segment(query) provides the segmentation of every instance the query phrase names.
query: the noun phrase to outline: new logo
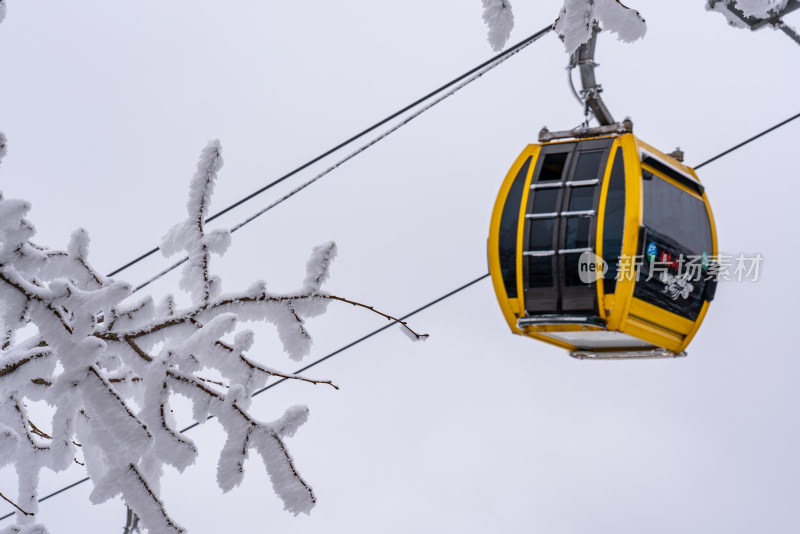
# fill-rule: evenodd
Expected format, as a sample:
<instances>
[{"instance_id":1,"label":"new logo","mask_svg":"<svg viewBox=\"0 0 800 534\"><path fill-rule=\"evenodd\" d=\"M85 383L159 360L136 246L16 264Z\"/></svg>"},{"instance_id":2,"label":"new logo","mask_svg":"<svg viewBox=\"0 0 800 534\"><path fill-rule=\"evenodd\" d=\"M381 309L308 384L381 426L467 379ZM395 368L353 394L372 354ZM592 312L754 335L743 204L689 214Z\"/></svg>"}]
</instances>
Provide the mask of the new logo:
<instances>
[{"instance_id":1,"label":"new logo","mask_svg":"<svg viewBox=\"0 0 800 534\"><path fill-rule=\"evenodd\" d=\"M585 284L589 284L603 278L608 271L608 265L602 258L591 252L587 251L588 252L583 252L579 258L578 267L580 280Z\"/></svg>"}]
</instances>

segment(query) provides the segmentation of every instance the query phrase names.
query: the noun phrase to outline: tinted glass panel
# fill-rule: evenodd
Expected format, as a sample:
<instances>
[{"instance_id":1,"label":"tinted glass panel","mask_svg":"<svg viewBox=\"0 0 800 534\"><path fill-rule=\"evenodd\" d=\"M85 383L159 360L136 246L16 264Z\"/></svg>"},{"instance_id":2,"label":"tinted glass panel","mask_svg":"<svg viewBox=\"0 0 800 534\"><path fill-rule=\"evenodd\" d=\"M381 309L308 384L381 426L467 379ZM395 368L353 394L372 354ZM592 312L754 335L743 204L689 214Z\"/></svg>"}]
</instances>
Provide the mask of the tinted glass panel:
<instances>
[{"instance_id":1,"label":"tinted glass panel","mask_svg":"<svg viewBox=\"0 0 800 534\"><path fill-rule=\"evenodd\" d=\"M537 181L539 182L554 181L561 180L562 175L567 158L569 152L564 152L562 153L553 153L545 155L542 167Z\"/></svg>"},{"instance_id":2,"label":"tinted glass panel","mask_svg":"<svg viewBox=\"0 0 800 534\"><path fill-rule=\"evenodd\" d=\"M565 285L570 287L581 286L589 286L580 280L579 269L579 259L582 253L572 253L563 255L564 259L563 258L565 269L564 273L565 279Z\"/></svg>"},{"instance_id":3,"label":"tinted glass panel","mask_svg":"<svg viewBox=\"0 0 800 534\"><path fill-rule=\"evenodd\" d=\"M605 208L605 216L603 232L603 257L608 265L608 270L604 279L604 291L608 294L615 292L617 274L622 247L625 211L625 181L623 157L621 148L617 148L610 177Z\"/></svg>"},{"instance_id":4,"label":"tinted glass panel","mask_svg":"<svg viewBox=\"0 0 800 534\"><path fill-rule=\"evenodd\" d=\"M548 256L546 257L529 257L528 269L529 279L529 288L549 288L553 286L553 272L552 263L554 256Z\"/></svg>"},{"instance_id":5,"label":"tinted glass panel","mask_svg":"<svg viewBox=\"0 0 800 534\"><path fill-rule=\"evenodd\" d=\"M524 184L531 161L530 156L521 168L510 189L501 216L499 234L499 258L501 272L505 288L509 298L517 298L516 268L518 225L521 207L521 201L524 190Z\"/></svg>"},{"instance_id":6,"label":"tinted glass panel","mask_svg":"<svg viewBox=\"0 0 800 534\"><path fill-rule=\"evenodd\" d=\"M600 178L599 169L603 154L603 151L595 151L591 152L584 152L579 155L574 174L572 180L588 180Z\"/></svg>"},{"instance_id":7,"label":"tinted glass panel","mask_svg":"<svg viewBox=\"0 0 800 534\"><path fill-rule=\"evenodd\" d=\"M528 250L533 251L538 251L553 250L553 229L555 219L549 218L547 219L535 219L530 221Z\"/></svg>"},{"instance_id":8,"label":"tinted glass panel","mask_svg":"<svg viewBox=\"0 0 800 534\"><path fill-rule=\"evenodd\" d=\"M712 243L709 218L703 201L647 171L643 171L643 222L645 226L667 236L692 254L711 253Z\"/></svg>"},{"instance_id":9,"label":"tinted glass panel","mask_svg":"<svg viewBox=\"0 0 800 534\"><path fill-rule=\"evenodd\" d=\"M532 213L554 213L558 212L557 203L560 188L553 188L551 189L538 189L533 192L534 197L533 202Z\"/></svg>"},{"instance_id":10,"label":"tinted glass panel","mask_svg":"<svg viewBox=\"0 0 800 534\"><path fill-rule=\"evenodd\" d=\"M583 186L581 187L575 187L571 188L570 198L569 202L568 211L572 212L577 211L587 211L593 209L593 199L595 190L595 186Z\"/></svg>"},{"instance_id":11,"label":"tinted glass panel","mask_svg":"<svg viewBox=\"0 0 800 534\"><path fill-rule=\"evenodd\" d=\"M589 244L589 234L591 218L587 217L568 217L567 220L565 242L564 249L588 248Z\"/></svg>"}]
</instances>

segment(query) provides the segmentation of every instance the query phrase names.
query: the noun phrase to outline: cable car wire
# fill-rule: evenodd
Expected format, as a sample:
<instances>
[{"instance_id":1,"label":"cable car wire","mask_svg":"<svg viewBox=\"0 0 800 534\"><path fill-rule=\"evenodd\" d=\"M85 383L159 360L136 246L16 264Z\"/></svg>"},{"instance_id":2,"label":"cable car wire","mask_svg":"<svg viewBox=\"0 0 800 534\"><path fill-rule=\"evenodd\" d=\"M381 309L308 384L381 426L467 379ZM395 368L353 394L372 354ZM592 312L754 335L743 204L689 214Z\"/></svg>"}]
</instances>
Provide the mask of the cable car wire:
<instances>
[{"instance_id":1,"label":"cable car wire","mask_svg":"<svg viewBox=\"0 0 800 534\"><path fill-rule=\"evenodd\" d=\"M695 170L700 168L724 156L733 152L738 149L783 126L800 117L800 112L791 117L767 129L744 141L705 161L694 167Z\"/></svg>"},{"instance_id":2,"label":"cable car wire","mask_svg":"<svg viewBox=\"0 0 800 534\"><path fill-rule=\"evenodd\" d=\"M337 145L266 185L246 196L207 218L205 222L210 222L266 191L353 142L387 123L472 75L496 62L500 63L509 57L515 54L552 30L552 26L547 26L532 35L457 77L415 101ZM154 254L159 251L161 247L156 247L152 249L111 272L106 276L111 277Z\"/></svg>"},{"instance_id":3,"label":"cable car wire","mask_svg":"<svg viewBox=\"0 0 800 534\"><path fill-rule=\"evenodd\" d=\"M494 61L490 61L471 75L450 90L406 117L401 121L346 156L342 159L273 202L230 229L231 233L235 232L273 208L279 205L317 181L324 177L351 159L359 155L401 128L425 112L429 110L501 64L505 61L531 44L550 31L549 26L514 47L514 50ZM136 287L133 292L139 291L153 282L161 278L187 261L189 257L185 257Z\"/></svg>"},{"instance_id":4,"label":"cable car wire","mask_svg":"<svg viewBox=\"0 0 800 534\"><path fill-rule=\"evenodd\" d=\"M392 322L361 337L294 372L295 375L302 373L311 368L329 359L394 326L396 324L393 320ZM489 277L489 273L484 274L433 300L400 317L401 322L451 297ZM47 495L37 501L41 503L89 480L89 476L84 478ZM282 378L253 393L250 397L254 397L290 379ZM200 425L202 422L196 422L179 431L184 433ZM14 515L17 512L10 512L0 518L1 521ZM214 416L209 416L206 420L214 419Z\"/></svg>"},{"instance_id":5,"label":"cable car wire","mask_svg":"<svg viewBox=\"0 0 800 534\"><path fill-rule=\"evenodd\" d=\"M350 154L335 164L299 186L282 197L230 229L232 233L238 230L250 222L288 199L331 172L354 157L358 155L436 105L470 83L474 81L500 64L513 54L509 54L496 63L488 66L482 72L477 72L474 76L433 102L422 108L379 136ZM727 155L800 117L800 112L742 142L703 162L693 168L698 169ZM189 259L183 258L135 288L134 292L138 291L177 268ZM543 30L526 40L521 44L515 45L516 49L515 53L520 51L547 32ZM160 250L156 248L152 252Z\"/></svg>"}]
</instances>

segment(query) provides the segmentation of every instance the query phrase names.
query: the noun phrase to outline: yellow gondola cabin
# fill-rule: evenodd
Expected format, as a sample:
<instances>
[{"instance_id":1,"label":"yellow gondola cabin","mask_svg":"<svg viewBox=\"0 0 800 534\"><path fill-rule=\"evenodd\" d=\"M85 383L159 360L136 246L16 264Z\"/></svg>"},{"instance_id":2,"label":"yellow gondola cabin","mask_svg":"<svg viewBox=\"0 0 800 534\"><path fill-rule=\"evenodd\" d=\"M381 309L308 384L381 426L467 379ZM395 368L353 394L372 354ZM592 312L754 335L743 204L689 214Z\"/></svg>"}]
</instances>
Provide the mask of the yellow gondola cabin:
<instances>
[{"instance_id":1,"label":"yellow gondola cabin","mask_svg":"<svg viewBox=\"0 0 800 534\"><path fill-rule=\"evenodd\" d=\"M490 272L501 310L513 332L565 348L575 357L620 358L681 356L701 324L716 290L713 259L717 254L717 237L712 214L704 189L693 170L628 133L604 136L528 145L516 160L503 183L493 211L488 246Z\"/></svg>"}]
</instances>

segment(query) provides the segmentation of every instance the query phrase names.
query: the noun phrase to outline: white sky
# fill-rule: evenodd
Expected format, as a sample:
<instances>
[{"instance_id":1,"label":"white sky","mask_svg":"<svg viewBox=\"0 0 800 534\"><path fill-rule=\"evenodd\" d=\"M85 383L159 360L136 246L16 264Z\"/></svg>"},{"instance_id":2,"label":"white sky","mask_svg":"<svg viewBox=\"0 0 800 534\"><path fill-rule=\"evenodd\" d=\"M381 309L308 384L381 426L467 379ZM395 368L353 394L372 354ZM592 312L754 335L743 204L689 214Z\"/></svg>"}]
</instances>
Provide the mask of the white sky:
<instances>
[{"instance_id":1,"label":"white sky","mask_svg":"<svg viewBox=\"0 0 800 534\"><path fill-rule=\"evenodd\" d=\"M201 449L200 462L181 476L168 472L162 494L174 519L194 534L271 531L284 533L531 532L557 533L794 532L800 524L800 438L795 279L798 253L790 233L798 194L797 122L701 170L717 221L723 251L761 253L765 259L759 283L724 284L685 360L602 362L572 360L565 352L509 334L487 280L413 319L413 326L432 335L426 344L411 344L397 331L385 332L307 373L335 381L342 389L284 383L253 401L253 413L268 421L294 403L309 404L312 418L288 443L303 476L314 486L319 502L309 518L283 513L258 457L250 458L244 484L225 496L216 487L214 472L223 434L215 422L190 433ZM9 137L9 152L0 169L0 188L6 197L30 199L38 242L63 248L73 228L84 226L93 238L90 259L106 273L155 245L168 227L183 218L186 188L201 149L210 138L221 138L225 160L212 209L216 211L489 57L479 1L311 2L112 1L56 2L9 0L9 13L0 28L0 129ZM560 130L577 125L582 116L566 85L566 54L551 34L490 74L240 232L217 269L230 291L263 277L274 290L299 286L311 247L334 238L341 248L329 290L400 315L486 272L486 233L497 189L512 162L543 125ZM752 33L727 27L721 15L704 11L702 0L633 1L650 26L645 40L626 46L602 35L597 56L605 100L616 117L632 116L637 136L667 152L679 144L693 165L797 112L800 48L778 31ZM119 501L91 507L85 484L41 505L41 517L53 534L121 531L125 511ZM385 323L368 313L333 306L327 315L310 323L316 359ZM517 2L512 44L553 22L560 1ZM266 328L257 331L262 362L291 372L298 366L280 353L273 332ZM296 179L217 221L232 226L300 181ZM42 479L42 496L84 476L79 468ZM137 284L169 263L152 258L121 276ZM0 492L15 495L13 470L0 470ZM154 295L173 290L177 274L152 287Z\"/></svg>"}]
</instances>

